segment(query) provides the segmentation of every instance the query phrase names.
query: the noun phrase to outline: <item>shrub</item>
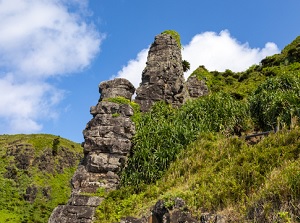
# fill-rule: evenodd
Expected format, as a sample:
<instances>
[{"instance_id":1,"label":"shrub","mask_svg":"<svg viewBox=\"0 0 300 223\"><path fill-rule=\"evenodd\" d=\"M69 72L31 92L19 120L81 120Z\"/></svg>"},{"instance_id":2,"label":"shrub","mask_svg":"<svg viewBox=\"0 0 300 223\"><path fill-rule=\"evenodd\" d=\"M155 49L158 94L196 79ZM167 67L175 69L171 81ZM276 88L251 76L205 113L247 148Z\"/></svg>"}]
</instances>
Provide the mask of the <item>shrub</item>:
<instances>
[{"instance_id":1,"label":"shrub","mask_svg":"<svg viewBox=\"0 0 300 223\"><path fill-rule=\"evenodd\" d=\"M167 30L161 33L163 34L167 34L172 36L176 41L179 48L180 48L182 47L180 39L180 37L179 33L173 30Z\"/></svg>"},{"instance_id":2,"label":"shrub","mask_svg":"<svg viewBox=\"0 0 300 223\"><path fill-rule=\"evenodd\" d=\"M255 120L257 125L262 129L265 130L275 129L279 125L286 125L290 126L291 120L294 116L300 117L300 78L291 74L287 75L283 75L273 78L267 80L257 88L249 100L251 113Z\"/></svg>"},{"instance_id":3,"label":"shrub","mask_svg":"<svg viewBox=\"0 0 300 223\"><path fill-rule=\"evenodd\" d=\"M56 137L58 138L53 139L52 148L52 155L55 156L57 155L58 151L58 146L60 142L59 138L61 137Z\"/></svg>"},{"instance_id":4,"label":"shrub","mask_svg":"<svg viewBox=\"0 0 300 223\"><path fill-rule=\"evenodd\" d=\"M146 184L151 183L159 179L168 167L171 162L174 161L178 153L198 137L199 133L212 131L217 132L221 132L227 134L231 134L246 128L249 115L246 103L234 99L229 94L221 93L217 93L187 103L177 110L162 102L158 102L152 107L151 111L143 115L136 127L137 131L134 137L134 143L133 154L129 159L127 168L122 173L121 179L123 185L128 185L139 186L144 183Z\"/></svg>"}]
</instances>

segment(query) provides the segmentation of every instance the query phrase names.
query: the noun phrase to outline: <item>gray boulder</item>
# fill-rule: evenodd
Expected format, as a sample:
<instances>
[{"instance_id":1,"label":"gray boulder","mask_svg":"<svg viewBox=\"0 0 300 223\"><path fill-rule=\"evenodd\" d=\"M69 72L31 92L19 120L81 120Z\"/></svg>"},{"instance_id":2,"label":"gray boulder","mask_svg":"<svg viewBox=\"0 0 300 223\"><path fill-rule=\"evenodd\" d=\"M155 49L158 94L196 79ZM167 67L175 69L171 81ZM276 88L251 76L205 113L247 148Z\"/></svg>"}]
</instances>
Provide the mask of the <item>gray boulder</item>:
<instances>
[{"instance_id":1,"label":"gray boulder","mask_svg":"<svg viewBox=\"0 0 300 223\"><path fill-rule=\"evenodd\" d=\"M208 94L209 92L208 88L204 80L200 80L195 76L190 76L186 82L186 88L188 92L189 98L197 98Z\"/></svg>"}]
</instances>

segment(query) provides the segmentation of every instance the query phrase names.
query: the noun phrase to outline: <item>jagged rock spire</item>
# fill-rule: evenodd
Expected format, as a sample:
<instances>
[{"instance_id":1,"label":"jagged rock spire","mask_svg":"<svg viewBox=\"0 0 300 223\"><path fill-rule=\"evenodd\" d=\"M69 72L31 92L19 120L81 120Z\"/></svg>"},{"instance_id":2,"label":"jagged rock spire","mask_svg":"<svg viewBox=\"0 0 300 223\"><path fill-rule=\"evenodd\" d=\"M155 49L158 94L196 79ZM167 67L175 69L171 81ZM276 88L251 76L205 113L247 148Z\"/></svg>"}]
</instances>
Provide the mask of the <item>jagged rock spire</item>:
<instances>
[{"instance_id":1,"label":"jagged rock spire","mask_svg":"<svg viewBox=\"0 0 300 223\"><path fill-rule=\"evenodd\" d=\"M119 178L118 174L125 164L131 148L131 140L135 132L135 127L130 118L133 114L133 110L131 106L127 104L121 104L109 101L108 98L123 97L130 100L135 90L131 83L125 79L118 78L113 80L100 83L99 88L101 96L97 105L91 107L90 113L94 116L88 123L83 133L85 140L83 144L84 150L84 158L74 175L71 182L73 187L71 197L66 205L60 205L53 211L48 222L51 223L89 223L93 222L96 208L101 203L104 198L95 196L87 196L86 193L94 193L100 188L107 191L116 189L119 183Z\"/></svg>"},{"instance_id":2,"label":"jagged rock spire","mask_svg":"<svg viewBox=\"0 0 300 223\"><path fill-rule=\"evenodd\" d=\"M146 66L142 74L142 82L136 92L135 102L139 103L142 112L148 111L153 104L158 101L164 101L175 106L176 107L181 105L184 101L185 96L184 79L182 63L181 47L178 44L173 36L169 34L163 33L156 36L154 41L151 46L148 55Z\"/></svg>"}]
</instances>

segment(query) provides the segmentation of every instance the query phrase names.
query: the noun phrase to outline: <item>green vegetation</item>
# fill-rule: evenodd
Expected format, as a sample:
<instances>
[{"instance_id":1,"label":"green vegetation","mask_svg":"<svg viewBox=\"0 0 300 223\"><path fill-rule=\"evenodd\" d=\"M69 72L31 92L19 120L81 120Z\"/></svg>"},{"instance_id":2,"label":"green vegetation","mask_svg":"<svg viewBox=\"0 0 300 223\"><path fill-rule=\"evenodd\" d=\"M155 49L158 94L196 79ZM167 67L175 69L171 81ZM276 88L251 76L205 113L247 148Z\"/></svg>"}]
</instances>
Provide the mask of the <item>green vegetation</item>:
<instances>
[{"instance_id":1,"label":"green vegetation","mask_svg":"<svg viewBox=\"0 0 300 223\"><path fill-rule=\"evenodd\" d=\"M237 101L228 94L218 93L205 97L203 97L185 104L181 109L176 110L162 102L155 104L149 113L143 115L136 127L137 131L133 141L134 145L133 155L129 161L126 169L122 174L122 183L125 185L132 185L137 187L142 183L152 183L161 177L172 161L174 161L179 151L186 147L190 143L196 139L201 132L222 132L228 134L232 133L237 129L243 129L247 128L247 117L249 117L247 105L243 102Z\"/></svg>"},{"instance_id":2,"label":"green vegetation","mask_svg":"<svg viewBox=\"0 0 300 223\"><path fill-rule=\"evenodd\" d=\"M0 135L0 183L1 187L0 194L0 222L9 222L13 223L28 222L42 223L47 222L52 210L59 204L65 204L69 197L71 192L70 180L77 167L81 157L82 149L80 145L65 139L51 135L34 134L32 135Z\"/></svg>"},{"instance_id":3,"label":"green vegetation","mask_svg":"<svg viewBox=\"0 0 300 223\"><path fill-rule=\"evenodd\" d=\"M227 137L220 133L204 133L199 135L197 140L192 143L184 150L180 152L175 162L171 164L168 170L161 179L152 184L143 185L140 192L136 192L134 187L129 186L123 187L116 191L110 193L98 209L99 222L116 222L123 216L140 216L159 199L171 200L172 198L179 197L183 198L194 216L198 216L203 212L216 212L227 216L233 222L255 222L260 219L260 222L279 222L283 218L291 218L295 222L300 220L297 214L297 207L300 197L300 128L290 131L284 130L266 138L256 145L249 145L243 140L236 137ZM269 207L265 212L257 213L259 209Z\"/></svg>"},{"instance_id":4,"label":"green vegetation","mask_svg":"<svg viewBox=\"0 0 300 223\"><path fill-rule=\"evenodd\" d=\"M293 42L288 45L282 50L281 54L276 54L272 56L267 57L263 60L262 61L262 66L265 67L270 67L284 65L289 65L293 63L298 62L300 61L300 36L298 36Z\"/></svg>"},{"instance_id":5,"label":"green vegetation","mask_svg":"<svg viewBox=\"0 0 300 223\"><path fill-rule=\"evenodd\" d=\"M223 72L213 71L209 71L203 66L199 66L191 75L195 76L200 80L204 80L212 93L222 91L226 92L238 99L242 99L248 97L258 86L261 83L268 78L262 72L258 72L259 66L255 65L243 72L233 72L228 69Z\"/></svg>"},{"instance_id":6,"label":"green vegetation","mask_svg":"<svg viewBox=\"0 0 300 223\"><path fill-rule=\"evenodd\" d=\"M134 112L133 116L131 118L132 121L136 123L138 123L141 117L140 108L139 104L136 103L130 100L123 97L117 96L119 97L109 98L104 99L104 101L113 102L113 103L122 104L127 104L131 106L133 108ZM120 115L118 114L113 114L113 117L117 117Z\"/></svg>"},{"instance_id":7,"label":"green vegetation","mask_svg":"<svg viewBox=\"0 0 300 223\"><path fill-rule=\"evenodd\" d=\"M189 70L190 70L190 63L188 61L184 60L182 61L183 71L186 72Z\"/></svg>"},{"instance_id":8,"label":"green vegetation","mask_svg":"<svg viewBox=\"0 0 300 223\"><path fill-rule=\"evenodd\" d=\"M275 129L281 126L285 125L290 126L294 117L300 117L300 77L292 73L288 74L282 75L272 78L270 78L258 87L251 96L249 100L251 105L250 107L252 115L255 119L256 122L259 127L264 130Z\"/></svg>"},{"instance_id":9,"label":"green vegetation","mask_svg":"<svg viewBox=\"0 0 300 223\"><path fill-rule=\"evenodd\" d=\"M290 74L291 76L300 77L300 35L290 44L283 49L281 54L277 54L266 58L262 60L260 65L254 65L245 71L241 72L233 72L227 69L223 72L213 71L208 71L204 66L200 66L190 75L195 75L201 80L205 80L211 92L216 92L223 91L228 93L232 95L238 99L246 98L257 89L258 86L268 78L282 75L286 75Z\"/></svg>"},{"instance_id":10,"label":"green vegetation","mask_svg":"<svg viewBox=\"0 0 300 223\"><path fill-rule=\"evenodd\" d=\"M182 47L179 33L173 30L167 30L163 32L162 33L162 34L166 34L170 35L175 39L177 43L181 50Z\"/></svg>"}]
</instances>

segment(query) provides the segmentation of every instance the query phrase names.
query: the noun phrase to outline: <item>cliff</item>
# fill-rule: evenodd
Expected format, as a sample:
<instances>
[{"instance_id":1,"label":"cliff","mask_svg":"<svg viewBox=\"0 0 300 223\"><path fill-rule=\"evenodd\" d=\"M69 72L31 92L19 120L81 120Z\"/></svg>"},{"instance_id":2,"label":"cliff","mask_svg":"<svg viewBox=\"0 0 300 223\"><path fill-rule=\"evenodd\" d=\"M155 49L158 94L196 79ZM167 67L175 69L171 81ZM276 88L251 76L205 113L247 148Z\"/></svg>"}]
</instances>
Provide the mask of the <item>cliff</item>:
<instances>
[{"instance_id":1,"label":"cliff","mask_svg":"<svg viewBox=\"0 0 300 223\"><path fill-rule=\"evenodd\" d=\"M47 222L52 210L59 204L66 201L70 195L71 191L71 186L69 182L82 156L82 147L77 143L68 140L58 136L43 134L36 134L26 135L20 134L18 135L0 135L0 183L1 187L0 192L0 222L9 222L13 223L22 222Z\"/></svg>"},{"instance_id":2,"label":"cliff","mask_svg":"<svg viewBox=\"0 0 300 223\"><path fill-rule=\"evenodd\" d=\"M181 51L180 47L173 36L168 34L163 33L156 36L155 40L152 44L148 53L148 56L146 66L142 74L142 82L137 90L136 95L135 101L141 106L141 111L145 112L149 110L154 103L158 101L164 101L175 106L180 106L184 101L185 94L182 61Z\"/></svg>"}]
</instances>

